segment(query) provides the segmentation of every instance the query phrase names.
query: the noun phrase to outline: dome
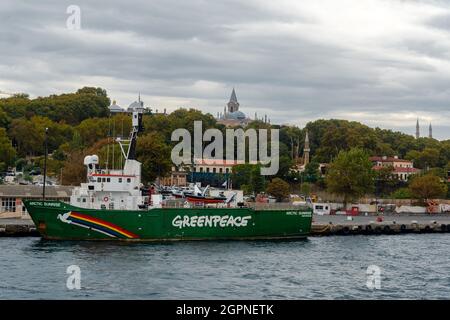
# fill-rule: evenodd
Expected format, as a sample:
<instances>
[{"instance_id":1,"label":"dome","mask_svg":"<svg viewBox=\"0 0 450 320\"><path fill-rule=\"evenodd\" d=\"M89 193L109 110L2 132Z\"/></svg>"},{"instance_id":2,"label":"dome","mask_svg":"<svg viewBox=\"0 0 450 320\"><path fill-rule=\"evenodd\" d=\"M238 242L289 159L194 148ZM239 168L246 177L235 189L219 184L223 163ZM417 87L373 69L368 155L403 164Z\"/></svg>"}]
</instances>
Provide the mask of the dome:
<instances>
[{"instance_id":1,"label":"dome","mask_svg":"<svg viewBox=\"0 0 450 320\"><path fill-rule=\"evenodd\" d=\"M227 113L227 118L230 119L242 120L246 119L246 115L243 112L239 111L234 111L236 112Z\"/></svg>"},{"instance_id":2,"label":"dome","mask_svg":"<svg viewBox=\"0 0 450 320\"><path fill-rule=\"evenodd\" d=\"M110 112L114 113L117 112L122 112L124 111L120 106L116 104L116 101L113 101L113 102L109 107Z\"/></svg>"},{"instance_id":3,"label":"dome","mask_svg":"<svg viewBox=\"0 0 450 320\"><path fill-rule=\"evenodd\" d=\"M134 110L139 108L143 108L143 102L139 101L140 102L136 101L132 103L131 103L128 108L127 111L130 112L134 111Z\"/></svg>"}]
</instances>

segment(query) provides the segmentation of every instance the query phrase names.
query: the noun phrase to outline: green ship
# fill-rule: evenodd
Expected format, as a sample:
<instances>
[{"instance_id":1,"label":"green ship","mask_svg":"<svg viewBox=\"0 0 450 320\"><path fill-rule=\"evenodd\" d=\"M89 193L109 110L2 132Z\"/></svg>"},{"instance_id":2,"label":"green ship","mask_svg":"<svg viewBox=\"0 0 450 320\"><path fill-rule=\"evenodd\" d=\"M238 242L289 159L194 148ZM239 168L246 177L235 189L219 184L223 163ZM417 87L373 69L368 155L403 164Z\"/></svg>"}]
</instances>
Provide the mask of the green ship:
<instances>
[{"instance_id":1,"label":"green ship","mask_svg":"<svg viewBox=\"0 0 450 320\"><path fill-rule=\"evenodd\" d=\"M152 194L144 190L141 181L141 163L136 160L135 154L137 134L142 131L142 106L140 102L132 114L132 131L128 140L116 139L119 144L125 161L123 168L119 170L108 169L101 170L97 168L99 158L95 155L85 157L84 164L87 168L87 181L74 189L70 200L70 204L58 201L39 200L24 200L24 204L42 238L54 240L102 240L147 241L210 240L304 239L310 232L312 220L312 210L308 207L295 207L287 209L262 209L245 207L236 205L236 197L230 196L221 203L210 204L212 197L195 196L197 203L186 202L182 207L173 208L164 205L161 194Z\"/></svg>"}]
</instances>

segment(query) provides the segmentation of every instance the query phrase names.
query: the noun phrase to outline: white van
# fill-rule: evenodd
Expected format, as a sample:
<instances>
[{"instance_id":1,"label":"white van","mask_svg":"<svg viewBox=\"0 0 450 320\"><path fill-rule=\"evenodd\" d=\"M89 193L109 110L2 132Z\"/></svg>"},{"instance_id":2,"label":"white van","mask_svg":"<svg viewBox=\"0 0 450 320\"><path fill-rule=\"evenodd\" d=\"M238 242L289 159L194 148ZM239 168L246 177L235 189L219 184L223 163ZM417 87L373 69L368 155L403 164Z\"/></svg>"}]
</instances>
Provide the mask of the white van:
<instances>
[{"instance_id":1,"label":"white van","mask_svg":"<svg viewBox=\"0 0 450 320\"><path fill-rule=\"evenodd\" d=\"M313 213L319 215L329 215L331 211L331 204L327 203L313 203Z\"/></svg>"}]
</instances>

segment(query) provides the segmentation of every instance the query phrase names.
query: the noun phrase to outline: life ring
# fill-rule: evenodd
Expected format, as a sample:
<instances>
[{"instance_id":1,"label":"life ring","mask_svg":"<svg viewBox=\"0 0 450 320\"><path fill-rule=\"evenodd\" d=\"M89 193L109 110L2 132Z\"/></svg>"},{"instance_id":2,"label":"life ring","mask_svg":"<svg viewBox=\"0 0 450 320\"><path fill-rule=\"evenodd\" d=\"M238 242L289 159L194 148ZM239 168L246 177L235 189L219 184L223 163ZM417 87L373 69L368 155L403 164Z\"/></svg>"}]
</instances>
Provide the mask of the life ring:
<instances>
[{"instance_id":1,"label":"life ring","mask_svg":"<svg viewBox=\"0 0 450 320\"><path fill-rule=\"evenodd\" d=\"M104 202L108 202L109 199L106 195L103 199Z\"/></svg>"}]
</instances>

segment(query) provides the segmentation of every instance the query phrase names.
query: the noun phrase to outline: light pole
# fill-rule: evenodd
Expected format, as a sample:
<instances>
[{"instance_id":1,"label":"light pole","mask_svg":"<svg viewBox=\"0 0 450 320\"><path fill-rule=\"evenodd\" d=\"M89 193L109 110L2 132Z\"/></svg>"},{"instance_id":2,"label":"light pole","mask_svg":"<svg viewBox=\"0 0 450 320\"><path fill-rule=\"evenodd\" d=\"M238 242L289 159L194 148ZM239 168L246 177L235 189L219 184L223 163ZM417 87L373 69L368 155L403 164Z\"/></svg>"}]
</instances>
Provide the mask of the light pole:
<instances>
[{"instance_id":1,"label":"light pole","mask_svg":"<svg viewBox=\"0 0 450 320\"><path fill-rule=\"evenodd\" d=\"M47 163L48 145L48 128L46 128L45 131L45 140L44 145L45 143L44 158L44 167L43 186L43 199L45 202L45 195L46 183L47 167Z\"/></svg>"}]
</instances>

